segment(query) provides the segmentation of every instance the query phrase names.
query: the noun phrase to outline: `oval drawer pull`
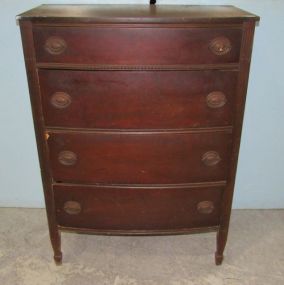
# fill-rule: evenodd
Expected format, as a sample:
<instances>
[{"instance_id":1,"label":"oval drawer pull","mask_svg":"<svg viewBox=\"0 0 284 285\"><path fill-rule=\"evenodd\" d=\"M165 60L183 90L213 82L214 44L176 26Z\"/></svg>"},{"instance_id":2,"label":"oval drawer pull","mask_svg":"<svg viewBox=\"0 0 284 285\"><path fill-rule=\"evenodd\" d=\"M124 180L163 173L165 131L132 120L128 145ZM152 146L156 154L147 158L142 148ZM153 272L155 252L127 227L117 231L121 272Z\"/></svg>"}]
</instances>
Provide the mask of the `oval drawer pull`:
<instances>
[{"instance_id":1,"label":"oval drawer pull","mask_svg":"<svg viewBox=\"0 0 284 285\"><path fill-rule=\"evenodd\" d=\"M210 42L209 47L210 49L214 54L219 56L224 55L230 52L232 48L232 45L229 39L225 37L218 37L216 38L215 38Z\"/></svg>"},{"instance_id":2,"label":"oval drawer pull","mask_svg":"<svg viewBox=\"0 0 284 285\"><path fill-rule=\"evenodd\" d=\"M73 201L68 201L64 203L64 207L63 207L65 212L70 215L76 215L80 213L81 211L81 204L79 202Z\"/></svg>"},{"instance_id":3,"label":"oval drawer pull","mask_svg":"<svg viewBox=\"0 0 284 285\"><path fill-rule=\"evenodd\" d=\"M214 203L211 201L202 201L197 204L197 209L199 213L204 214L209 214L213 212L214 208Z\"/></svg>"},{"instance_id":4,"label":"oval drawer pull","mask_svg":"<svg viewBox=\"0 0 284 285\"><path fill-rule=\"evenodd\" d=\"M223 107L226 103L227 101L226 97L224 93L219 91L214 91L210 93L209 93L206 98L206 102L208 107L213 108L219 108Z\"/></svg>"},{"instance_id":5,"label":"oval drawer pull","mask_svg":"<svg viewBox=\"0 0 284 285\"><path fill-rule=\"evenodd\" d=\"M58 55L62 54L65 50L67 46L67 45L64 39L61 38L56 36L52 36L47 39L45 43L45 50L49 53L53 55Z\"/></svg>"},{"instance_id":6,"label":"oval drawer pull","mask_svg":"<svg viewBox=\"0 0 284 285\"><path fill-rule=\"evenodd\" d=\"M61 151L58 156L58 161L63 165L67 166L71 166L75 164L76 164L77 160L77 156L74 152L70 151Z\"/></svg>"},{"instance_id":7,"label":"oval drawer pull","mask_svg":"<svg viewBox=\"0 0 284 285\"><path fill-rule=\"evenodd\" d=\"M204 153L202 157L202 162L207 166L214 166L218 164L221 160L221 158L219 154L215 151L209 151L205 153Z\"/></svg>"},{"instance_id":8,"label":"oval drawer pull","mask_svg":"<svg viewBox=\"0 0 284 285\"><path fill-rule=\"evenodd\" d=\"M70 95L64 92L57 92L53 94L50 101L51 101L51 103L54 107L59 109L63 109L67 107L71 104L72 100Z\"/></svg>"}]
</instances>

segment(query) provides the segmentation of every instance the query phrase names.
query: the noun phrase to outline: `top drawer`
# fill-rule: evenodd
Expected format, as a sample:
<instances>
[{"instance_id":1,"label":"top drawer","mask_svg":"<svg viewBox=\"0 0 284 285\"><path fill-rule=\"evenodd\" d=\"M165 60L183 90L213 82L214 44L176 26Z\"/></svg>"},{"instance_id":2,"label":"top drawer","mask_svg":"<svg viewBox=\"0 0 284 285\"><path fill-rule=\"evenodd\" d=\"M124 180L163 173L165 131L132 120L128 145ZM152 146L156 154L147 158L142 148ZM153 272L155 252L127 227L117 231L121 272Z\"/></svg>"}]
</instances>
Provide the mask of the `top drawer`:
<instances>
[{"instance_id":1,"label":"top drawer","mask_svg":"<svg viewBox=\"0 0 284 285\"><path fill-rule=\"evenodd\" d=\"M241 28L150 28L93 27L51 27L35 26L34 30L35 48L37 61L43 63L67 63L82 64L115 65L174 65L235 63L239 61L240 47L242 32Z\"/></svg>"}]
</instances>

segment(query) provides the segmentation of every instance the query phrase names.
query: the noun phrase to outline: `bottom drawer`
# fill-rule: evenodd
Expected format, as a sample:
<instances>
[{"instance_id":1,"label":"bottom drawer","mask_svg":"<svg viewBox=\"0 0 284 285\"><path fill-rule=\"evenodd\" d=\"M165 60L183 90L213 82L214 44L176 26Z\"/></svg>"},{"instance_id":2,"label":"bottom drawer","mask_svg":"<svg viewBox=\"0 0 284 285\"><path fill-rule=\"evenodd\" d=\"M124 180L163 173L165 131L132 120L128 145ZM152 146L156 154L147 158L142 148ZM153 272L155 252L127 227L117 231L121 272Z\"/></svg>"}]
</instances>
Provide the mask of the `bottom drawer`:
<instances>
[{"instance_id":1,"label":"bottom drawer","mask_svg":"<svg viewBox=\"0 0 284 285\"><path fill-rule=\"evenodd\" d=\"M133 231L138 230L173 230L217 226L219 223L220 207L223 190L223 186L199 187L178 187L174 188L166 187L155 187L89 186L65 185L54 185L55 202L58 224L65 227L83 228L87 229Z\"/></svg>"}]
</instances>

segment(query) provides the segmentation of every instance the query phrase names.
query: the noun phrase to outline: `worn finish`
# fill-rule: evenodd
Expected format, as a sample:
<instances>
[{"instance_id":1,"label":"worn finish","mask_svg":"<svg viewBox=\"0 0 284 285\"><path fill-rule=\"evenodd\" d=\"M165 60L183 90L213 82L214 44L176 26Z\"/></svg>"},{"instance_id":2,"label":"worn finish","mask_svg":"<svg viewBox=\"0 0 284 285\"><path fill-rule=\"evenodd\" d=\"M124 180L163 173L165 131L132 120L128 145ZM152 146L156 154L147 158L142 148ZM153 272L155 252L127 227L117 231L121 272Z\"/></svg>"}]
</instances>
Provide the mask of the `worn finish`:
<instances>
[{"instance_id":1,"label":"worn finish","mask_svg":"<svg viewBox=\"0 0 284 285\"><path fill-rule=\"evenodd\" d=\"M232 71L111 71L95 71L39 70L39 74L43 104L43 109L46 125L52 127L94 128L109 129L170 129L196 127L224 126L232 124L232 107L236 89L238 72ZM222 92L223 97L219 99L213 94Z\"/></svg>"},{"instance_id":2,"label":"worn finish","mask_svg":"<svg viewBox=\"0 0 284 285\"><path fill-rule=\"evenodd\" d=\"M226 245L228 233L230 218L232 203L235 180L237 165L241 136L242 126L245 104L247 87L248 83L250 63L255 25L255 23L251 21L243 23L243 37L242 44L240 68L239 77L239 82L237 91L237 95L235 99L235 110L233 140L233 144L231 158L231 164L230 171L228 177L228 182L227 191L225 191L222 206L222 213L220 221L220 227L217 234L217 249L215 255L215 260L217 265L221 264L223 259L223 252Z\"/></svg>"},{"instance_id":3,"label":"worn finish","mask_svg":"<svg viewBox=\"0 0 284 285\"><path fill-rule=\"evenodd\" d=\"M213 132L186 134L173 133L137 134L109 133L80 133L57 132L50 134L48 141L50 156L50 161L54 180L77 183L134 184L169 184L214 181L226 180L231 147L231 132ZM209 150L218 156L220 160L214 161L215 157L203 157ZM62 152L66 153L66 157L62 157Z\"/></svg>"},{"instance_id":4,"label":"worn finish","mask_svg":"<svg viewBox=\"0 0 284 285\"><path fill-rule=\"evenodd\" d=\"M175 24L206 23L212 24L213 23L241 23L246 20L259 20L259 17L251 13L244 11L233 6L195 5L135 5L80 5L43 5L21 14L18 17L19 20L30 20L37 23L44 23L50 25L58 23L74 23L77 25L81 23L112 23L116 24L127 23L155 23L160 24L171 23Z\"/></svg>"},{"instance_id":5,"label":"worn finish","mask_svg":"<svg viewBox=\"0 0 284 285\"><path fill-rule=\"evenodd\" d=\"M44 125L42 112L37 70L35 66L35 57L33 43L32 24L25 21L20 24L24 55L30 94L30 99L32 107L32 111L38 151L44 194L46 205L46 210L47 214L50 237L54 253L54 259L57 264L60 264L62 260L61 243L61 238L55 215L54 198L52 188L52 179L48 159L48 151L46 143L46 134L44 131Z\"/></svg>"},{"instance_id":6,"label":"worn finish","mask_svg":"<svg viewBox=\"0 0 284 285\"><path fill-rule=\"evenodd\" d=\"M143 230L172 230L185 229L197 227L204 227L217 226L219 222L220 206L222 194L222 187L192 188L168 188L158 187L122 188L83 186L67 186L55 185L54 187L56 206L56 212L59 224L66 227L78 227L101 230L113 229L114 230L132 230L136 231ZM65 211L64 206L69 199L79 204L82 210L76 214L73 213L77 208L71 210L71 214ZM208 200L215 206L210 213L200 210L200 203Z\"/></svg>"},{"instance_id":7,"label":"worn finish","mask_svg":"<svg viewBox=\"0 0 284 285\"><path fill-rule=\"evenodd\" d=\"M163 234L178 234L217 230L217 250L215 256L216 265L221 263L227 239L249 69L254 27L258 17L231 6L172 6L58 5L44 5L19 16L41 167L49 226L55 261L60 264L62 258L59 231L64 230L92 233L136 235Z\"/></svg>"},{"instance_id":8,"label":"worn finish","mask_svg":"<svg viewBox=\"0 0 284 285\"><path fill-rule=\"evenodd\" d=\"M48 27L36 26L34 29L34 34L37 39L35 46L37 61L41 63L67 63L88 64L90 63L104 65L104 64L125 65L168 65L175 64L234 63L238 62L241 38L241 27L232 29L223 27L210 29L206 28L176 28L166 29L162 27L156 28L128 28L98 27L95 29L91 27ZM219 36L221 35L231 43L231 49L224 53L218 53L217 49L221 47ZM54 40L54 45L53 50L50 46L49 52L46 52L46 45ZM212 40L214 44L212 48Z\"/></svg>"}]
</instances>

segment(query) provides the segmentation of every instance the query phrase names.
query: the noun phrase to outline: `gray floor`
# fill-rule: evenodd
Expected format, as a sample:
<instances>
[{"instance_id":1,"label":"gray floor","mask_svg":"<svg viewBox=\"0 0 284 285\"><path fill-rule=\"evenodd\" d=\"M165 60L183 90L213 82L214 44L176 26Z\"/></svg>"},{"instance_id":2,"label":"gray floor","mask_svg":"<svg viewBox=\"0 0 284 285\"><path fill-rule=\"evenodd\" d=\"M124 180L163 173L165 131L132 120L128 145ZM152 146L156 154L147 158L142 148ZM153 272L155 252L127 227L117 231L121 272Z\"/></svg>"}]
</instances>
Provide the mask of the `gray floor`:
<instances>
[{"instance_id":1,"label":"gray floor","mask_svg":"<svg viewBox=\"0 0 284 285\"><path fill-rule=\"evenodd\" d=\"M215 233L181 236L151 237L116 237L94 236L64 233L62 237L62 244L64 256L63 266L56 267L53 262L44 209L9 209L1 208L0 216L0 285L21 285L54 285L83 285L87 284L98 285L196 285L255 285L284 285L284 210L239 210L233 211L230 232L225 259L222 266L216 267L213 261L213 253L215 249Z\"/></svg>"}]
</instances>

